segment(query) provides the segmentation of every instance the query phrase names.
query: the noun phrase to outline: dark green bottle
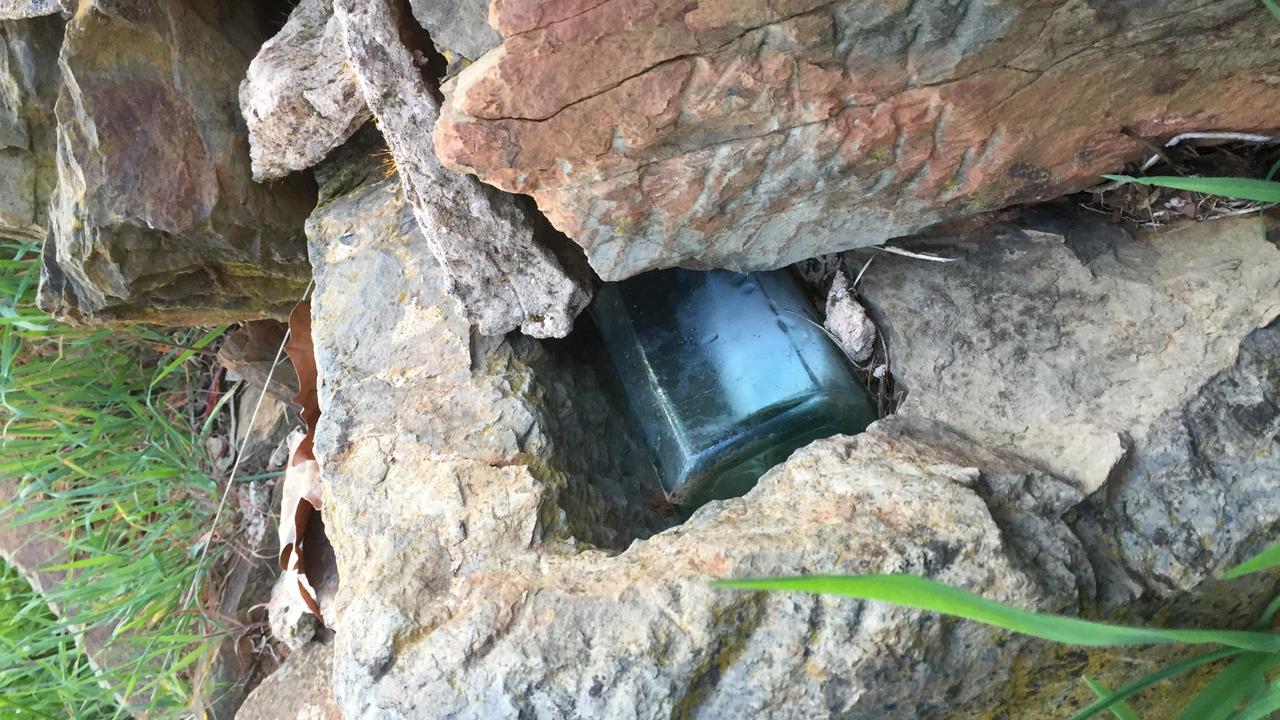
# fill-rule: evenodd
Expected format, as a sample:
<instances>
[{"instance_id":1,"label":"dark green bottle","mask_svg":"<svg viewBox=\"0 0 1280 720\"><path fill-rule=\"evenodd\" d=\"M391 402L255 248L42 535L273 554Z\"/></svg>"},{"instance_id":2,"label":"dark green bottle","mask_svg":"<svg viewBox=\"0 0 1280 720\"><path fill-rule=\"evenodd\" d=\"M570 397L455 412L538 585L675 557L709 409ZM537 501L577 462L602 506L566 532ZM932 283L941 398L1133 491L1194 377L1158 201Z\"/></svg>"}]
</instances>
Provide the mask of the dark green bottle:
<instances>
[{"instance_id":1,"label":"dark green bottle","mask_svg":"<svg viewBox=\"0 0 1280 720\"><path fill-rule=\"evenodd\" d=\"M700 272L676 269L653 272L604 286L590 308L669 501L686 506L742 495L771 467L786 459L793 451L820 437L861 432L876 419L876 407L844 354L823 331L820 318L791 275L784 271L741 273L725 271Z\"/></svg>"}]
</instances>

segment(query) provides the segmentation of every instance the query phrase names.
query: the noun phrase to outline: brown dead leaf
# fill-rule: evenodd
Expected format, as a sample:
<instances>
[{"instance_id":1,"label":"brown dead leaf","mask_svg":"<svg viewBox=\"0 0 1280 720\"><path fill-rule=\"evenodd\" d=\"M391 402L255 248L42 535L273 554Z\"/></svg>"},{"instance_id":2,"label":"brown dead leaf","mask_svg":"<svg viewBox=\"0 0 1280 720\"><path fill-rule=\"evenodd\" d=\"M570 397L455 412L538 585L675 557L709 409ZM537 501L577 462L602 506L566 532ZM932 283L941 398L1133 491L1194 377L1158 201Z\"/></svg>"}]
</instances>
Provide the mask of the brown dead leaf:
<instances>
[{"instance_id":1,"label":"brown dead leaf","mask_svg":"<svg viewBox=\"0 0 1280 720\"><path fill-rule=\"evenodd\" d=\"M298 304L290 314L289 323L290 333L284 348L292 363L298 378L298 391L292 400L301 406L301 417L308 430L306 437L298 449L299 456L314 459L314 453L312 449L314 430L321 413L318 403L317 372L311 335L311 318L309 301L304 300Z\"/></svg>"},{"instance_id":2,"label":"brown dead leaf","mask_svg":"<svg viewBox=\"0 0 1280 720\"><path fill-rule=\"evenodd\" d=\"M227 335L217 352L218 363L237 377L258 388L263 388L273 397L282 402L290 402L296 392L297 380L291 367L285 364L275 365L281 343L285 338L286 324L273 320L247 321Z\"/></svg>"},{"instance_id":3,"label":"brown dead leaf","mask_svg":"<svg viewBox=\"0 0 1280 720\"><path fill-rule=\"evenodd\" d=\"M317 374L312 341L309 302L303 300L290 314L288 339L284 346L296 372L299 390L292 400L301 406L301 417L307 428L305 433L296 433L289 438L289 456L284 475L279 533L280 537L280 568L297 572L299 592L309 609L323 620L317 598L317 588L336 584L336 567L333 563L333 550L324 534L322 517L323 489L319 465L314 456L313 445L315 428L320 416L317 387Z\"/></svg>"}]
</instances>

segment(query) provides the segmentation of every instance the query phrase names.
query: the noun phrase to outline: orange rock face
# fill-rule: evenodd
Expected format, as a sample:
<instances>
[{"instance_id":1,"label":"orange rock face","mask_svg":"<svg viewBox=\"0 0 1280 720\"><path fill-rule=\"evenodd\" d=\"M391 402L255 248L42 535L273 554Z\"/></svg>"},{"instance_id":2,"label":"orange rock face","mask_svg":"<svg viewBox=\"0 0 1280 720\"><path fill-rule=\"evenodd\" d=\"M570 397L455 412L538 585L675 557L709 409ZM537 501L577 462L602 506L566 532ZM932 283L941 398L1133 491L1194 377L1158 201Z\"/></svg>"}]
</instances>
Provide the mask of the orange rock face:
<instances>
[{"instance_id":1,"label":"orange rock face","mask_svg":"<svg viewBox=\"0 0 1280 720\"><path fill-rule=\"evenodd\" d=\"M1148 151L1122 129L1159 141L1177 132L1211 129L1266 131L1280 127L1280 27L1255 0L1149 2L1145 0L964 0L949 3L896 0L494 0L489 17L505 40L445 87L447 101L433 139L444 163L512 192L532 194L555 225L583 246L600 276L615 280L661 266L767 269L818 254L883 242L945 220L1082 189Z\"/></svg>"}]
</instances>

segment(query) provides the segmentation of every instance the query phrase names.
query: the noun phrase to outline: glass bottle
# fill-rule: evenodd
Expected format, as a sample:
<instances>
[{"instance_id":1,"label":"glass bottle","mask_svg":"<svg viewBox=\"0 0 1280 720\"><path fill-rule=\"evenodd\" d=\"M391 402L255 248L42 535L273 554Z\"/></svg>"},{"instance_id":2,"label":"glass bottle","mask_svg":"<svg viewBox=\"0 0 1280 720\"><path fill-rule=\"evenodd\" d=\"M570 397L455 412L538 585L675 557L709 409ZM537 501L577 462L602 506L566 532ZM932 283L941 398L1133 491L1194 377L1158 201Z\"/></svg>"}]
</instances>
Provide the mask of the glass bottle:
<instances>
[{"instance_id":1,"label":"glass bottle","mask_svg":"<svg viewBox=\"0 0 1280 720\"><path fill-rule=\"evenodd\" d=\"M875 405L846 357L827 334L816 311L788 271L742 273L675 269L651 272L602 287L590 309L625 393L667 497L674 504L694 507L712 499L735 497L747 492L767 470L813 439L860 432L877 418Z\"/></svg>"}]
</instances>

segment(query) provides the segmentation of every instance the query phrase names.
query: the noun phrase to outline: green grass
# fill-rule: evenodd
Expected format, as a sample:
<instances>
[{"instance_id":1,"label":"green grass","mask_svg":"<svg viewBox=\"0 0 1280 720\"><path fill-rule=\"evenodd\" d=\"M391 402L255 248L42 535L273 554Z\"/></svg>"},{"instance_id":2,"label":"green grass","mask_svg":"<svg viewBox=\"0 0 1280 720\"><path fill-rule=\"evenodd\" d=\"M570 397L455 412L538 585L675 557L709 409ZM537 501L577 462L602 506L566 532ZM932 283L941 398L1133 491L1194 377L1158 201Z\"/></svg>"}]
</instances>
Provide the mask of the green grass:
<instances>
[{"instance_id":1,"label":"green grass","mask_svg":"<svg viewBox=\"0 0 1280 720\"><path fill-rule=\"evenodd\" d=\"M29 716L92 717L145 710L154 718L177 714L191 702L190 670L220 641L220 630L186 597L198 574L197 562L218 498L218 488L207 468L203 401L190 390L200 385L190 361L194 353L173 346L197 347L211 342L221 330L166 333L145 329L88 329L59 326L33 306L37 247L0 242L0 478L21 478L20 501L0 510L0 523L20 524L33 534L42 527L65 543L69 553L60 568L76 576L49 599L73 611L76 624L111 628L114 634L102 676L120 696L131 699L128 707L115 707L68 638L72 629L53 617L11 571L2 576L6 601L1 605L0 706L16 699L34 708ZM208 554L205 568L218 558L216 542Z\"/></svg>"},{"instance_id":2,"label":"green grass","mask_svg":"<svg viewBox=\"0 0 1280 720\"><path fill-rule=\"evenodd\" d=\"M1196 192L1243 200L1249 200L1266 203L1280 203L1280 183L1269 179L1260 180L1247 178L1227 177L1194 177L1160 176L1138 177L1108 174L1103 176L1108 180Z\"/></svg>"},{"instance_id":3,"label":"green grass","mask_svg":"<svg viewBox=\"0 0 1280 720\"><path fill-rule=\"evenodd\" d=\"M1273 669L1280 666L1280 635L1267 630L1278 603L1269 606L1252 631L1140 628L1085 621L1077 618L1036 613L1000 603L923 578L907 575L869 575L861 576L812 576L725 580L716 582L717 587L750 590L811 592L887 602L902 606L937 612L1068 645L1091 646L1126 646L1142 644L1190 644L1216 646L1193 658L1161 668L1113 692L1087 677L1083 680L1100 696L1098 700L1071 718L1081 720L1109 711L1120 720L1131 720L1135 715L1124 701L1157 683L1210 663L1232 659L1179 715L1184 720L1238 720L1252 712L1263 718L1271 707L1280 707L1280 679L1268 679ZM1276 566L1275 552L1267 551L1241 566L1250 573Z\"/></svg>"}]
</instances>

